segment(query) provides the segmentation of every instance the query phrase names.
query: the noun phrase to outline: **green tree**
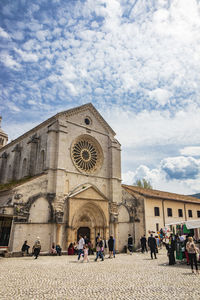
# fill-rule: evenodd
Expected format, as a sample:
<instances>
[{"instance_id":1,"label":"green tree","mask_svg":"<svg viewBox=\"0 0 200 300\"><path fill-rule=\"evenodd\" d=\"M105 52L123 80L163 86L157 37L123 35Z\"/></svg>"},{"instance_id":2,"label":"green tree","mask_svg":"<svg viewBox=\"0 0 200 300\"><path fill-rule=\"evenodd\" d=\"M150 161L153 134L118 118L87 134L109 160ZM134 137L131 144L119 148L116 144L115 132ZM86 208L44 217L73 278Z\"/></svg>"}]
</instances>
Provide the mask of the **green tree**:
<instances>
[{"instance_id":1,"label":"green tree","mask_svg":"<svg viewBox=\"0 0 200 300\"><path fill-rule=\"evenodd\" d=\"M137 179L135 183L133 184L136 186L147 189L152 189L153 188L149 180L148 182L144 177L143 179Z\"/></svg>"}]
</instances>

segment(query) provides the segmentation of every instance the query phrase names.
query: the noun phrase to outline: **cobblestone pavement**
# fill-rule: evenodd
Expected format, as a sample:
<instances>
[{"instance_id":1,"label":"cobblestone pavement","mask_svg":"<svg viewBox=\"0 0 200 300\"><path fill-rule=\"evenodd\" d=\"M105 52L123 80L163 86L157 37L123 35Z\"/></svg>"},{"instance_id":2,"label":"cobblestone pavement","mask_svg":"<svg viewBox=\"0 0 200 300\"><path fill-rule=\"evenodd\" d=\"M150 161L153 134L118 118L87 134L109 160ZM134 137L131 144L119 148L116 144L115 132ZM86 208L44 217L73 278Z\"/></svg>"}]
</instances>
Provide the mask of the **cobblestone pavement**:
<instances>
[{"instance_id":1,"label":"cobblestone pavement","mask_svg":"<svg viewBox=\"0 0 200 300\"><path fill-rule=\"evenodd\" d=\"M94 256L90 256L90 263L85 263L77 262L77 256L63 256L59 257L49 256L41 256L36 260L32 257L10 258L0 258L0 300L13 300L17 299L24 300L35 299L64 299L69 300L78 299L85 300L104 299L108 300L129 299L157 299L162 300L171 298L176 299L200 299L200 275L196 275L192 274L189 267L185 265L179 264L175 266L168 266L166 251L162 250L159 254L157 260L151 260L148 254L134 253L133 255L123 254L117 255L115 259L106 259L103 261L94 262Z\"/></svg>"}]
</instances>

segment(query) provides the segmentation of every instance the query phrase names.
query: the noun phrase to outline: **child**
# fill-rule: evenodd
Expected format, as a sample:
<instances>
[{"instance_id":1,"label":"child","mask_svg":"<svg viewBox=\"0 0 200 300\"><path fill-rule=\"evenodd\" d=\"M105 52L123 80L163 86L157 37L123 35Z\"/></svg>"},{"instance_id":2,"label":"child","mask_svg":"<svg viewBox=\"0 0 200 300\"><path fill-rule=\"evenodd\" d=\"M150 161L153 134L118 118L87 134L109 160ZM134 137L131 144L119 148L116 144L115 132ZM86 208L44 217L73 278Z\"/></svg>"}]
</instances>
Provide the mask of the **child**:
<instances>
[{"instance_id":1,"label":"child","mask_svg":"<svg viewBox=\"0 0 200 300\"><path fill-rule=\"evenodd\" d=\"M84 248L84 255L83 262L89 262L88 251L88 245L85 245Z\"/></svg>"}]
</instances>

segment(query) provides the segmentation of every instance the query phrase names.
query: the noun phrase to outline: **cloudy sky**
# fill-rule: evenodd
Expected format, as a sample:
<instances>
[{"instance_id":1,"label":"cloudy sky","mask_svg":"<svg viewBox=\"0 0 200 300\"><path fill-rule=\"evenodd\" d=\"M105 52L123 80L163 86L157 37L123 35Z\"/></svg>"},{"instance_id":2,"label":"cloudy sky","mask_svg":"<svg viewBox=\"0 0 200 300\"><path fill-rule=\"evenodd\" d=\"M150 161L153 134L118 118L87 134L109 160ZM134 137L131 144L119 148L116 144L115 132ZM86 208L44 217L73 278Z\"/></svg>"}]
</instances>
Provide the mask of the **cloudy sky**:
<instances>
[{"instance_id":1,"label":"cloudy sky","mask_svg":"<svg viewBox=\"0 0 200 300\"><path fill-rule=\"evenodd\" d=\"M200 192L200 0L194 0L47 0L0 0L0 113L3 117L2 127L9 135L10 139L14 139L21 134L57 112L87 103L91 101L115 131L122 146L122 169L124 183L133 184L137 178L149 179L155 189L186 194Z\"/></svg>"}]
</instances>

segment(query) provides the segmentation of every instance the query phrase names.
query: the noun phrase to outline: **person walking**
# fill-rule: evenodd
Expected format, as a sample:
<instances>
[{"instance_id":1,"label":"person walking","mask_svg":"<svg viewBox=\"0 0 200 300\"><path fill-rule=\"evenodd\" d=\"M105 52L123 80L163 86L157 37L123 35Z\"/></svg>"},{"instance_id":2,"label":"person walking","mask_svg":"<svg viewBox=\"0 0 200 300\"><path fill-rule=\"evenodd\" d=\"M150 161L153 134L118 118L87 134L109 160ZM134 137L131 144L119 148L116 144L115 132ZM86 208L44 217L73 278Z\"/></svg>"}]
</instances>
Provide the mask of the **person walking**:
<instances>
[{"instance_id":1,"label":"person walking","mask_svg":"<svg viewBox=\"0 0 200 300\"><path fill-rule=\"evenodd\" d=\"M192 273L194 273L193 267L193 263L195 264L196 272L196 274L199 274L197 263L197 258L196 256L199 251L197 247L195 245L192 237L188 237L188 241L186 245L186 248L188 252L190 264L191 266Z\"/></svg>"},{"instance_id":2,"label":"person walking","mask_svg":"<svg viewBox=\"0 0 200 300\"><path fill-rule=\"evenodd\" d=\"M109 258L112 258L113 254L114 245L114 241L113 236L110 236L109 240L108 241L109 254Z\"/></svg>"},{"instance_id":3,"label":"person walking","mask_svg":"<svg viewBox=\"0 0 200 300\"><path fill-rule=\"evenodd\" d=\"M144 251L148 252L147 247L147 240L145 235L143 236L142 236L140 240L141 244L142 251L141 249L142 253L144 253Z\"/></svg>"},{"instance_id":4,"label":"person walking","mask_svg":"<svg viewBox=\"0 0 200 300\"><path fill-rule=\"evenodd\" d=\"M131 235L129 233L128 235L128 249L131 255L132 255L133 251L133 239Z\"/></svg>"},{"instance_id":5,"label":"person walking","mask_svg":"<svg viewBox=\"0 0 200 300\"><path fill-rule=\"evenodd\" d=\"M150 249L151 259L153 259L153 253L156 260L157 259L156 254L157 245L155 237L154 238L152 233L148 239L148 245Z\"/></svg>"},{"instance_id":6,"label":"person walking","mask_svg":"<svg viewBox=\"0 0 200 300\"><path fill-rule=\"evenodd\" d=\"M166 244L167 252L168 250L169 265L173 265L176 264L174 252L175 252L176 245L175 238L174 240L172 233L169 238L169 242L170 243Z\"/></svg>"},{"instance_id":7,"label":"person walking","mask_svg":"<svg viewBox=\"0 0 200 300\"><path fill-rule=\"evenodd\" d=\"M103 246L103 242L100 236L97 241L96 250L96 256L95 260L96 262L99 256L103 262L104 260L104 259L102 251Z\"/></svg>"},{"instance_id":8,"label":"person walking","mask_svg":"<svg viewBox=\"0 0 200 300\"><path fill-rule=\"evenodd\" d=\"M115 243L116 241L114 237L113 238L113 256L115 259L115 252L116 254L115 247Z\"/></svg>"},{"instance_id":9,"label":"person walking","mask_svg":"<svg viewBox=\"0 0 200 300\"><path fill-rule=\"evenodd\" d=\"M84 250L84 257L82 262L89 262L88 251L88 244L85 244L84 248L83 252Z\"/></svg>"},{"instance_id":10,"label":"person walking","mask_svg":"<svg viewBox=\"0 0 200 300\"><path fill-rule=\"evenodd\" d=\"M98 240L100 237L100 233L97 233L97 235L95 239L95 246L97 246Z\"/></svg>"},{"instance_id":11,"label":"person walking","mask_svg":"<svg viewBox=\"0 0 200 300\"><path fill-rule=\"evenodd\" d=\"M80 260L81 255L85 254L83 252L85 242L83 237L80 233L79 237L78 246L78 260Z\"/></svg>"},{"instance_id":12,"label":"person walking","mask_svg":"<svg viewBox=\"0 0 200 300\"><path fill-rule=\"evenodd\" d=\"M33 246L33 254L35 257L35 259L37 259L39 255L41 248L40 237L37 237L37 238Z\"/></svg>"}]
</instances>

